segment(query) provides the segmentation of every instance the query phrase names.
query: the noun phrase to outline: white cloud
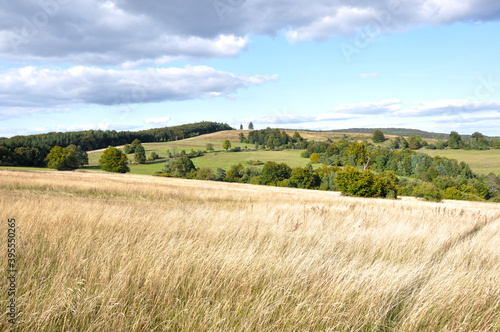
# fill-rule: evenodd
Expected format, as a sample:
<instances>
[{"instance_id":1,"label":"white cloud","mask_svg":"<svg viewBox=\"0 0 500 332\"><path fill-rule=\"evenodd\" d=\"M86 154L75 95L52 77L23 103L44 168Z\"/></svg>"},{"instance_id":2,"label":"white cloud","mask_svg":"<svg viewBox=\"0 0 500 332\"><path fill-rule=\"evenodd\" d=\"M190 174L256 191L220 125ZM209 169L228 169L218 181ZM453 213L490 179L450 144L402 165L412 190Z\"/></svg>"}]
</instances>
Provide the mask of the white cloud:
<instances>
[{"instance_id":1,"label":"white cloud","mask_svg":"<svg viewBox=\"0 0 500 332\"><path fill-rule=\"evenodd\" d=\"M334 110L337 112L342 112L352 114L359 114L372 115L381 114L398 111L401 107L401 101L398 99L392 99L388 100L384 100L377 102L369 102L349 104L344 104L339 106Z\"/></svg>"},{"instance_id":2,"label":"white cloud","mask_svg":"<svg viewBox=\"0 0 500 332\"><path fill-rule=\"evenodd\" d=\"M481 101L475 102L463 99L464 100L441 100L429 102L419 102L409 109L397 111L393 114L401 116L421 117L447 115L465 115L469 113L474 113L488 111L500 111L500 101Z\"/></svg>"},{"instance_id":3,"label":"white cloud","mask_svg":"<svg viewBox=\"0 0 500 332\"><path fill-rule=\"evenodd\" d=\"M76 105L92 104L97 105L122 105L203 98L210 98L232 94L240 88L244 88L274 80L278 76L246 75L238 75L218 70L205 66L187 66L183 68L150 68L146 70L120 70L78 66L65 69L42 69L30 66L21 68L10 69L0 73L0 105L3 117L8 113L16 113L21 114L28 110L38 109L44 111Z\"/></svg>"},{"instance_id":4,"label":"white cloud","mask_svg":"<svg viewBox=\"0 0 500 332\"><path fill-rule=\"evenodd\" d=\"M146 124L164 124L170 121L171 119L171 118L167 116L168 117L150 118L146 118L145 121Z\"/></svg>"},{"instance_id":5,"label":"white cloud","mask_svg":"<svg viewBox=\"0 0 500 332\"><path fill-rule=\"evenodd\" d=\"M359 75L361 76L359 77L364 78L376 77L380 76L380 73L363 73Z\"/></svg>"}]
</instances>

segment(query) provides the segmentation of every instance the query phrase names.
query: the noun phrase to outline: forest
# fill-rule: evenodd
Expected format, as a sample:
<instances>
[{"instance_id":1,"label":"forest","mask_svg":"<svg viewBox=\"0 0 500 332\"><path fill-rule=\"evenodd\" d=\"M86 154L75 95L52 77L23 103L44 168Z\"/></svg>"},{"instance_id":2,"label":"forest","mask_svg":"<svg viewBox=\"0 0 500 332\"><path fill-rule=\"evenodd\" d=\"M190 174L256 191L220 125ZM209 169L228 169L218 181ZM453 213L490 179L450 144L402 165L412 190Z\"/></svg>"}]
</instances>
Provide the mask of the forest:
<instances>
[{"instance_id":1,"label":"forest","mask_svg":"<svg viewBox=\"0 0 500 332\"><path fill-rule=\"evenodd\" d=\"M54 132L45 134L24 136L17 136L10 138L4 138L0 139L0 166L46 166L45 159L54 146L67 147L73 145L84 151L88 151L127 144L137 139L144 143L174 141L224 130L234 129L226 124L214 122L199 122L190 124L138 131L95 130L71 132Z\"/></svg>"}]
</instances>

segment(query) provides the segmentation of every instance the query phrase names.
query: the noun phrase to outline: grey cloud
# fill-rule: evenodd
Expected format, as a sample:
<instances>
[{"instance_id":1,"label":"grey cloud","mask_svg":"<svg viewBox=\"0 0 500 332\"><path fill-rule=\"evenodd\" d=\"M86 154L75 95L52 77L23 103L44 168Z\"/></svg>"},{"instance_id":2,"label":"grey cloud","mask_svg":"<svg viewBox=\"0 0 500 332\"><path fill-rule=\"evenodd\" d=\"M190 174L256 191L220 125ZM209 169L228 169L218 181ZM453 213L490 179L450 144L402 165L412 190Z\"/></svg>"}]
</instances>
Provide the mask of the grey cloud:
<instances>
[{"instance_id":1,"label":"grey cloud","mask_svg":"<svg viewBox=\"0 0 500 332\"><path fill-rule=\"evenodd\" d=\"M259 84L276 79L276 76L244 75L237 75L204 66L188 66L184 68L165 68L141 70L126 70L102 69L79 66L66 69L40 69L33 67L26 67L8 70L0 73L0 107L12 109L33 108L54 108L81 104L120 105L216 97L234 93L237 89Z\"/></svg>"},{"instance_id":2,"label":"grey cloud","mask_svg":"<svg viewBox=\"0 0 500 332\"><path fill-rule=\"evenodd\" d=\"M56 61L74 64L119 65L140 65L150 63L162 63L177 59L197 59L231 57L237 56L248 47L249 35L274 35L284 30L290 42L326 39L334 35L353 35L363 29L393 32L429 25L449 24L455 22L483 22L499 20L500 14L500 2L485 0L424 0L420 1L394 0L369 1L365 0L274 0L201 0L143 1L121 0L98 1L46 0L39 2L22 0L18 1L3 1L0 16L0 54L4 59L12 61Z\"/></svg>"}]
</instances>

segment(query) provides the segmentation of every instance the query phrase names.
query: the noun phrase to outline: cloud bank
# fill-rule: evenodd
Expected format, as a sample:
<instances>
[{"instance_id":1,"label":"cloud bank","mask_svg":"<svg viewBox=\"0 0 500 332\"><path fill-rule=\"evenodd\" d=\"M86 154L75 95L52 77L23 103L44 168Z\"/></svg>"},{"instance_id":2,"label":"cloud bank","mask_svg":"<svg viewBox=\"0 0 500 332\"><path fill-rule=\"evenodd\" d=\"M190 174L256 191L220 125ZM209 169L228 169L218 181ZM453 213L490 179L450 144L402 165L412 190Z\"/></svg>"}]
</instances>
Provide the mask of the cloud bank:
<instances>
[{"instance_id":1,"label":"cloud bank","mask_svg":"<svg viewBox=\"0 0 500 332\"><path fill-rule=\"evenodd\" d=\"M12 61L48 61L91 65L132 66L166 62L178 59L199 59L235 57L248 48L250 35L275 35L283 31L291 43L307 40L324 40L336 35L354 35L362 29L375 33L404 31L424 26L448 24L459 22L473 23L495 21L500 18L500 2L487 0L383 0L377 1L355 0L265 0L174 0L170 1L94 0L83 1L63 0L45 0L37 1L20 0L3 2L0 14L0 57Z\"/></svg>"},{"instance_id":2,"label":"cloud bank","mask_svg":"<svg viewBox=\"0 0 500 332\"><path fill-rule=\"evenodd\" d=\"M0 108L38 108L63 107L74 105L92 104L97 105L121 105L206 98L228 95L233 93L240 89L274 80L277 76L245 75L238 75L218 70L205 66L187 66L183 68L150 68L146 70L120 70L78 66L65 69L41 69L31 66L6 70L0 73Z\"/></svg>"}]
</instances>

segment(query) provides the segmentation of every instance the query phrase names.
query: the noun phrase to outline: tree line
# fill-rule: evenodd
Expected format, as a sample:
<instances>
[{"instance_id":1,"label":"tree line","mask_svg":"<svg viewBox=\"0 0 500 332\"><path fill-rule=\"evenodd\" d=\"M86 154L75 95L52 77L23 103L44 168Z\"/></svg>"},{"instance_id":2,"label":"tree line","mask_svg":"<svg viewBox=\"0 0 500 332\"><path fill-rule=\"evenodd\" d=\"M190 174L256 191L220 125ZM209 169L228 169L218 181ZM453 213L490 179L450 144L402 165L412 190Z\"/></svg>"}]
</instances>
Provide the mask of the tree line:
<instances>
[{"instance_id":1,"label":"tree line","mask_svg":"<svg viewBox=\"0 0 500 332\"><path fill-rule=\"evenodd\" d=\"M42 167L47 165L46 158L52 148L56 146L63 148L73 145L82 151L88 151L115 146L123 145L132 142L135 138L144 143L153 142L165 142L178 140L224 130L232 130L233 128L226 124L214 122L200 122L196 123L134 132L128 131L93 130L73 132L40 134L41 135L18 136L0 139L0 166L38 166Z\"/></svg>"}]
</instances>

